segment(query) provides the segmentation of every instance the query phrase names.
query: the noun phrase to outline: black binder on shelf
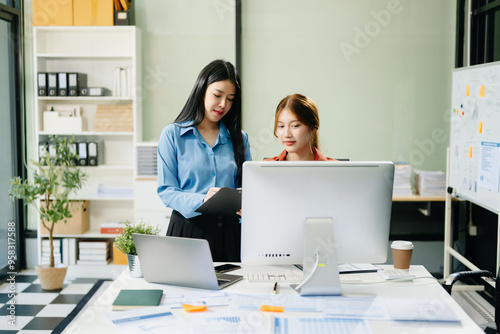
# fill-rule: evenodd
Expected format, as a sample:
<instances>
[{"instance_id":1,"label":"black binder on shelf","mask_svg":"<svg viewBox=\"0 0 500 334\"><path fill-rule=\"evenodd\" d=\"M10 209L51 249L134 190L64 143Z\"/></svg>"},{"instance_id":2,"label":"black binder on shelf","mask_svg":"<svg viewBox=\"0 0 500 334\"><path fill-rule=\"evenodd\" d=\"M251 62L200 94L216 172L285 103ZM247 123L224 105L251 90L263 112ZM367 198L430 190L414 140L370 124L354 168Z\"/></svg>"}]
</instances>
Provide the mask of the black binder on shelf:
<instances>
[{"instance_id":1,"label":"black binder on shelf","mask_svg":"<svg viewBox=\"0 0 500 334\"><path fill-rule=\"evenodd\" d=\"M89 142L88 145L88 165L91 166L97 166L98 164L98 143L96 142Z\"/></svg>"},{"instance_id":2,"label":"black binder on shelf","mask_svg":"<svg viewBox=\"0 0 500 334\"><path fill-rule=\"evenodd\" d=\"M53 96L51 97L57 96L58 92L58 82L57 73L49 73L47 74L48 88L48 96Z\"/></svg>"},{"instance_id":3,"label":"black binder on shelf","mask_svg":"<svg viewBox=\"0 0 500 334\"><path fill-rule=\"evenodd\" d=\"M68 96L68 90L67 73L61 72L59 73L58 74L58 96Z\"/></svg>"},{"instance_id":4,"label":"black binder on shelf","mask_svg":"<svg viewBox=\"0 0 500 334\"><path fill-rule=\"evenodd\" d=\"M78 157L79 155L78 164L80 166L87 166L88 164L88 163L87 142L81 142L79 143L78 144Z\"/></svg>"},{"instance_id":5,"label":"black binder on shelf","mask_svg":"<svg viewBox=\"0 0 500 334\"><path fill-rule=\"evenodd\" d=\"M47 73L45 72L39 72L37 76L38 96L47 96Z\"/></svg>"},{"instance_id":6,"label":"black binder on shelf","mask_svg":"<svg viewBox=\"0 0 500 334\"><path fill-rule=\"evenodd\" d=\"M68 73L68 91L69 89L68 95L71 96L78 96L80 92L80 89L87 86L87 75L83 73Z\"/></svg>"}]
</instances>

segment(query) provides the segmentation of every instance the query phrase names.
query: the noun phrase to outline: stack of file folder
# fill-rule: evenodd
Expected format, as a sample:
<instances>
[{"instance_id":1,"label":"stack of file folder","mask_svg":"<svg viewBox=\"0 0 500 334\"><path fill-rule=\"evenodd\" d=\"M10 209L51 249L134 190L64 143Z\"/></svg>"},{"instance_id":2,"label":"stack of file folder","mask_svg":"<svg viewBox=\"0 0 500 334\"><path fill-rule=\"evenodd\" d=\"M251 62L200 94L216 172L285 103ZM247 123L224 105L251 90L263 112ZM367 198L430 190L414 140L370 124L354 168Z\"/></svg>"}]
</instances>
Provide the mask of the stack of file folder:
<instances>
[{"instance_id":1,"label":"stack of file folder","mask_svg":"<svg viewBox=\"0 0 500 334\"><path fill-rule=\"evenodd\" d=\"M121 186L111 186L99 184L97 188L97 193L98 197L107 197L128 198L133 198L134 196L134 191L133 187Z\"/></svg>"},{"instance_id":2,"label":"stack of file folder","mask_svg":"<svg viewBox=\"0 0 500 334\"><path fill-rule=\"evenodd\" d=\"M107 265L110 261L110 240L106 240L102 241L79 241L79 258L77 261L77 265Z\"/></svg>"},{"instance_id":3,"label":"stack of file folder","mask_svg":"<svg viewBox=\"0 0 500 334\"><path fill-rule=\"evenodd\" d=\"M444 196L446 191L446 173L439 171L424 171L415 169L415 185L418 193L422 196Z\"/></svg>"},{"instance_id":4,"label":"stack of file folder","mask_svg":"<svg viewBox=\"0 0 500 334\"><path fill-rule=\"evenodd\" d=\"M393 197L398 197L411 196L413 195L411 183L411 176L412 166L407 163L395 163L394 183L393 190Z\"/></svg>"}]
</instances>

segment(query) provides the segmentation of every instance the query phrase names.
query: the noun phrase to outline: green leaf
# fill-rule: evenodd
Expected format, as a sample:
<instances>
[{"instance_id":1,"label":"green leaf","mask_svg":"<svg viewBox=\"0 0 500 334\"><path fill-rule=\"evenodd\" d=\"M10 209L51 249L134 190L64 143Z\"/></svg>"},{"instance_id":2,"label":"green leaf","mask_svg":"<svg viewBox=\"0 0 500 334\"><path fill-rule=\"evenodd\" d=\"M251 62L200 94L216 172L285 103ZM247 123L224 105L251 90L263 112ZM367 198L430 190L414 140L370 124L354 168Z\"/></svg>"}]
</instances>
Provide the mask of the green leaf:
<instances>
[{"instance_id":1,"label":"green leaf","mask_svg":"<svg viewBox=\"0 0 500 334\"><path fill-rule=\"evenodd\" d=\"M145 224L146 223L133 224L129 221L126 221L124 230L119 236L115 238L114 245L116 248L126 254L137 255L136 249L134 244L132 235L133 233L153 235L158 235L161 230L159 226L153 226Z\"/></svg>"},{"instance_id":2,"label":"green leaf","mask_svg":"<svg viewBox=\"0 0 500 334\"><path fill-rule=\"evenodd\" d=\"M71 151L71 147L74 141L74 137L69 138L52 135L50 138L50 144L54 149L55 155L51 157L49 151L45 149L41 154L40 161L31 161L34 167L32 179L23 179L17 176L11 179L9 183L9 196L13 199L23 200L26 204L34 204L38 212L40 220L47 222L51 222L66 221L71 215L69 205L70 201L70 197L76 190L81 189L88 176L75 166L75 161L78 159L76 153ZM35 204L37 199L52 200L45 205L49 207L42 206L38 208Z\"/></svg>"}]
</instances>

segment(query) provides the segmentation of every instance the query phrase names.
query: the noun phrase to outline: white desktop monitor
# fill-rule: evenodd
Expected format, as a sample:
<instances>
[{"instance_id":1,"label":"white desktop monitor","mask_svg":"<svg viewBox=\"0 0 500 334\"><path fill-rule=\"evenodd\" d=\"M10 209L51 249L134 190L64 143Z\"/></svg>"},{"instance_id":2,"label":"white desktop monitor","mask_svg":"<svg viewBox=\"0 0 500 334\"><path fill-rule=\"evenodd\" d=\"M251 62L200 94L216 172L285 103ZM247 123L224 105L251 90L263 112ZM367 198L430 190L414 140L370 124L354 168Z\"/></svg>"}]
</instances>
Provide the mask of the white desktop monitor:
<instances>
[{"instance_id":1,"label":"white desktop monitor","mask_svg":"<svg viewBox=\"0 0 500 334\"><path fill-rule=\"evenodd\" d=\"M263 161L259 162L245 162L243 166L242 203L241 261L245 264L278 265L301 264L304 260L304 249L306 229L306 219L318 217L332 219L334 242L326 241L326 248L335 246L337 263L385 263L387 258L392 201L394 166L392 162L375 162L367 161L359 162L327 161L274 162Z\"/></svg>"}]
</instances>

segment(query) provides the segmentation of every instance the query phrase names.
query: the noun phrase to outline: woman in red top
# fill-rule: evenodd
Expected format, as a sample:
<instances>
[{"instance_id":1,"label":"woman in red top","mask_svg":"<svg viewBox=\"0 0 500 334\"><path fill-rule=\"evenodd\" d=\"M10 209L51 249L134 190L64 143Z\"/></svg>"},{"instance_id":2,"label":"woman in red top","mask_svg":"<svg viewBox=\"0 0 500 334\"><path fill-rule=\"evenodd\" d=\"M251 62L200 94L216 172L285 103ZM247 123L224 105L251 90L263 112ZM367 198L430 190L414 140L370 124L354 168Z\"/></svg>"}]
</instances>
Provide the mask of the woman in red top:
<instances>
[{"instance_id":1,"label":"woman in red top","mask_svg":"<svg viewBox=\"0 0 500 334\"><path fill-rule=\"evenodd\" d=\"M303 161L312 160L321 161L336 160L323 155L318 149L319 145L318 136L319 120L318 111L315 103L312 99L300 94L294 94L288 96L281 100L276 109L275 118L274 134L286 149L281 154L273 158L265 159L265 161Z\"/></svg>"}]
</instances>

